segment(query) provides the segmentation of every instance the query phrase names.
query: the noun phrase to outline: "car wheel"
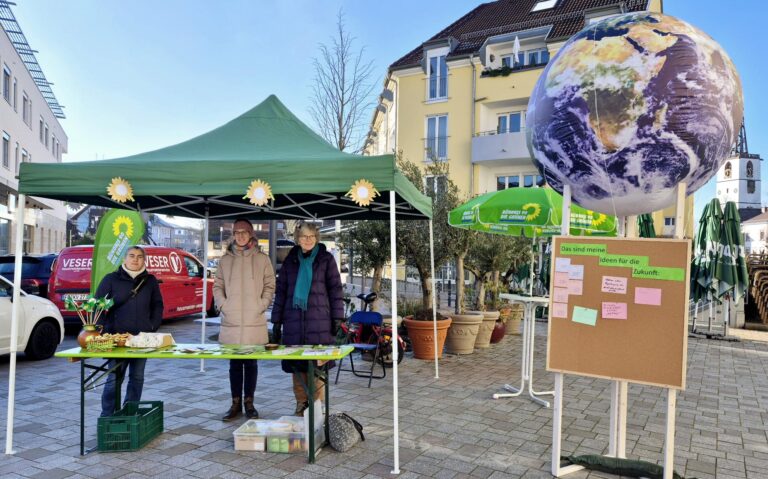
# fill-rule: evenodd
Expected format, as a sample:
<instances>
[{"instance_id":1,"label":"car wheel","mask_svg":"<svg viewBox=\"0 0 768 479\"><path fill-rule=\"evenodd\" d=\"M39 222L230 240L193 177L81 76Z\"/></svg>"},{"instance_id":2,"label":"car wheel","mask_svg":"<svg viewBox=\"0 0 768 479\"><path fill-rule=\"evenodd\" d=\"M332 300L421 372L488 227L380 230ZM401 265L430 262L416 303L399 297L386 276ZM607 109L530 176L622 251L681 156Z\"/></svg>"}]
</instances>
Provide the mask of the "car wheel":
<instances>
[{"instance_id":1,"label":"car wheel","mask_svg":"<svg viewBox=\"0 0 768 479\"><path fill-rule=\"evenodd\" d=\"M217 309L214 303L212 302L211 301L211 306L206 313L206 317L217 317L219 314Z\"/></svg>"},{"instance_id":2,"label":"car wheel","mask_svg":"<svg viewBox=\"0 0 768 479\"><path fill-rule=\"evenodd\" d=\"M42 320L34 328L27 344L25 351L27 357L33 360L41 360L49 358L55 353L60 341L60 333L57 325L50 321Z\"/></svg>"}]
</instances>

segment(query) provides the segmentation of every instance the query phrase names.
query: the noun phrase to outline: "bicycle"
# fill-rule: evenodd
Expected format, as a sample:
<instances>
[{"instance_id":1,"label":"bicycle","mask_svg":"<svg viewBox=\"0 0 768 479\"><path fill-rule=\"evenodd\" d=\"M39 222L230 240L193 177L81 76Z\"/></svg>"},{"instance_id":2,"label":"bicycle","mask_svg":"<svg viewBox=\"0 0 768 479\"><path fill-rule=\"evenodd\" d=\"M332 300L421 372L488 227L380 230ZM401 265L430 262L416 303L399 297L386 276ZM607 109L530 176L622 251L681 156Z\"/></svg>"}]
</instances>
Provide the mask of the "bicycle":
<instances>
[{"instance_id":1,"label":"bicycle","mask_svg":"<svg viewBox=\"0 0 768 479\"><path fill-rule=\"evenodd\" d=\"M372 344L377 336L379 339L379 344L380 354L378 360L384 367L388 367L392 365L392 325L379 326L359 327L359 325L351 325L347 320L340 325L337 335L337 343L361 343ZM377 292L371 292L367 294L363 293L356 296L363 303L361 311L370 311L372 303L378 298ZM402 336L398 334L398 365L402 362L407 346ZM345 308L347 315L347 319L355 311L354 304L350 298L346 297L344 300L346 304Z\"/></svg>"}]
</instances>

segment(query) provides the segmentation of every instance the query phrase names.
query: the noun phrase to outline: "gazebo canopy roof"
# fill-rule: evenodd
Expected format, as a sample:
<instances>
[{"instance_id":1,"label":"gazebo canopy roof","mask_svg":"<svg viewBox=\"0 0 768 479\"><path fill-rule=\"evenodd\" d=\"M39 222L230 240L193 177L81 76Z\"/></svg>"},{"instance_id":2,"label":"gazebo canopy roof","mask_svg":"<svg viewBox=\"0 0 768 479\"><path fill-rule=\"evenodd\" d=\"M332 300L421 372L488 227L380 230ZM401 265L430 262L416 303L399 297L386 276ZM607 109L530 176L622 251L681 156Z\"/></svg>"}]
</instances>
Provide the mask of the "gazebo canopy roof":
<instances>
[{"instance_id":1,"label":"gazebo canopy roof","mask_svg":"<svg viewBox=\"0 0 768 479\"><path fill-rule=\"evenodd\" d=\"M207 208L209 218L245 216L255 219L303 218L326 219L389 219L389 190L396 193L398 218L427 219L432 215L430 198L424 195L397 170L394 155L364 156L342 153L316 134L287 109L275 96L271 95L256 107L216 129L176 145L127 157L107 160L59 163L22 163L19 174L19 193L66 201L193 217L205 217ZM381 194L368 207L360 207L345 195L358 179L368 179ZM254 206L243 198L251 182L257 178L269 184L275 199L263 207ZM116 203L107 194L107 188L113 177L121 177L132 185L134 202Z\"/></svg>"}]
</instances>

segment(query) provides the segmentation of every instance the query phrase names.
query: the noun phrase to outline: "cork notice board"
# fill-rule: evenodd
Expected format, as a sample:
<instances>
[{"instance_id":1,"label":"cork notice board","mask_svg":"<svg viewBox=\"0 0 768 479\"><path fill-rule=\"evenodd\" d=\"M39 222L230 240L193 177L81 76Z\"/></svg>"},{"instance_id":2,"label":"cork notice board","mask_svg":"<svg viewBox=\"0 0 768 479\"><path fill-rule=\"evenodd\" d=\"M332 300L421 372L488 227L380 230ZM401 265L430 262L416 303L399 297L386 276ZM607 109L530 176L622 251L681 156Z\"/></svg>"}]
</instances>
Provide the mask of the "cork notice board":
<instances>
[{"instance_id":1,"label":"cork notice board","mask_svg":"<svg viewBox=\"0 0 768 479\"><path fill-rule=\"evenodd\" d=\"M689 240L554 237L550 283L549 334L547 352L547 370L551 371L622 380L677 389L685 389L687 345L687 329L691 246Z\"/></svg>"}]
</instances>

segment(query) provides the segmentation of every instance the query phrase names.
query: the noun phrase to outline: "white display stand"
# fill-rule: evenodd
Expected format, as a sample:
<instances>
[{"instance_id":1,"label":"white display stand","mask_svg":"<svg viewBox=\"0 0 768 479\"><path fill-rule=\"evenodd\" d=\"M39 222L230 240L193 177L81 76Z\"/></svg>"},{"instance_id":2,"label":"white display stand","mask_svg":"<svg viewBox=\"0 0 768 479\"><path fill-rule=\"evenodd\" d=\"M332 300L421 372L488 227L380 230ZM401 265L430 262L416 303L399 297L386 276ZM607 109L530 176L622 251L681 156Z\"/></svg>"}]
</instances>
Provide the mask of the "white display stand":
<instances>
[{"instance_id":1,"label":"white display stand","mask_svg":"<svg viewBox=\"0 0 768 479\"><path fill-rule=\"evenodd\" d=\"M510 393L499 393L493 394L493 399L516 397L521 395L525 389L527 383L528 394L533 401L546 407L550 407L550 403L536 396L545 395L552 395L555 391L536 392L533 388L533 369L534 347L535 325L535 307L541 305L545 306L549 304L549 298L537 296L526 296L502 293L499 298L516 303L520 303L524 305L523 329L523 342L521 368L521 381L519 389L508 384L503 385L505 390L510 391Z\"/></svg>"},{"instance_id":2,"label":"white display stand","mask_svg":"<svg viewBox=\"0 0 768 479\"><path fill-rule=\"evenodd\" d=\"M613 380L611 392L611 408L608 455L625 459L626 443L627 396L628 382L621 380ZM560 372L555 372L554 400L553 411L553 439L551 461L551 472L554 477L561 477L585 468L579 465L560 466L562 439L563 385L564 374ZM677 390L667 387L667 401L664 456L664 466L663 479L672 479L674 468L674 449L676 402ZM676 217L675 238L683 239L684 210L686 191L686 183L680 183L677 188ZM565 185L563 193L563 223L562 235L567 236L569 232L567 226L570 222L571 186ZM631 223L628 233L632 234L634 226L634 217L629 217Z\"/></svg>"}]
</instances>

